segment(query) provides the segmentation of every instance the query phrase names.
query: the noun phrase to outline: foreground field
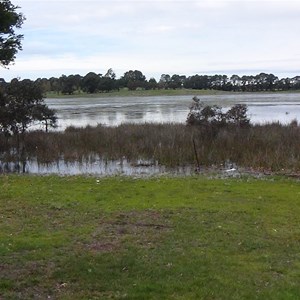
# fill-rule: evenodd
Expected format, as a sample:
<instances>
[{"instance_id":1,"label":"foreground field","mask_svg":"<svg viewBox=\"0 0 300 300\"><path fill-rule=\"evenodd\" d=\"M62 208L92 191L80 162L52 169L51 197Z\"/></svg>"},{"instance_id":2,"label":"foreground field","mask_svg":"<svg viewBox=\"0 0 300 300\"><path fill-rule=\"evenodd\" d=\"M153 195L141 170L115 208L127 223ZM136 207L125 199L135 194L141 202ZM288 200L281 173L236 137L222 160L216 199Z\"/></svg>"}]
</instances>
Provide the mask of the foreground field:
<instances>
[{"instance_id":1,"label":"foreground field","mask_svg":"<svg viewBox=\"0 0 300 300\"><path fill-rule=\"evenodd\" d=\"M211 179L200 177L139 179L125 178L57 177L11 176L0 176L0 299L296 299L300 299L300 252L300 187L298 181L279 178L259 180L249 178L228 180Z\"/></svg>"}]
</instances>

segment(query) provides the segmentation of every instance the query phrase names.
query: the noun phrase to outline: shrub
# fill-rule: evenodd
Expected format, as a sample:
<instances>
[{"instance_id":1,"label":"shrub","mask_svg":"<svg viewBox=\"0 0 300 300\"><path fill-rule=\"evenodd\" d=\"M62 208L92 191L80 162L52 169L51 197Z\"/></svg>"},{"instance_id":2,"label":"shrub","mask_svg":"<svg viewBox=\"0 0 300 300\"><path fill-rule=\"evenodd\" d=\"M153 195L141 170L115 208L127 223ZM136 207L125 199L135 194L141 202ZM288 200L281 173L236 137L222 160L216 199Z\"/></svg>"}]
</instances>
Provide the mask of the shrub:
<instances>
[{"instance_id":1,"label":"shrub","mask_svg":"<svg viewBox=\"0 0 300 300\"><path fill-rule=\"evenodd\" d=\"M244 104L237 104L232 107L225 113L222 112L222 108L216 105L212 106L203 104L198 97L193 97L193 103L191 107L190 106L190 111L187 117L186 123L189 125L199 125L216 128L217 127L224 127L228 125L235 125L241 127L249 127L250 121L247 115L247 106Z\"/></svg>"},{"instance_id":2,"label":"shrub","mask_svg":"<svg viewBox=\"0 0 300 300\"><path fill-rule=\"evenodd\" d=\"M229 109L225 115L226 124L227 123L236 125L240 127L247 127L250 125L250 121L248 117L247 116L247 109L248 111L247 105L243 104L236 104L230 109Z\"/></svg>"}]
</instances>

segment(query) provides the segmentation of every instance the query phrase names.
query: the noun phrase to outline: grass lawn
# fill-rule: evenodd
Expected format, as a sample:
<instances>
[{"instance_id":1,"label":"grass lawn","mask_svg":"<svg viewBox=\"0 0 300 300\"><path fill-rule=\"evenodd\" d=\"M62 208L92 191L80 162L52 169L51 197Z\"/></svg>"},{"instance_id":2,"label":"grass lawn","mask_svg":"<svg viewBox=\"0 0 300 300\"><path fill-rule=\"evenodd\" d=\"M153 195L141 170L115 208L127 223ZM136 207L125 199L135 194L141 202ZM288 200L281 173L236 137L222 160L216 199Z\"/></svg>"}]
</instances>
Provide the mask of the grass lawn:
<instances>
[{"instance_id":1,"label":"grass lawn","mask_svg":"<svg viewBox=\"0 0 300 300\"><path fill-rule=\"evenodd\" d=\"M202 177L138 179L121 177L98 179L93 177L23 176L11 175L7 176L1 175L0 183L0 299L285 299L300 299L300 182L290 179L276 178L266 180L248 179L210 179Z\"/></svg>"}]
</instances>

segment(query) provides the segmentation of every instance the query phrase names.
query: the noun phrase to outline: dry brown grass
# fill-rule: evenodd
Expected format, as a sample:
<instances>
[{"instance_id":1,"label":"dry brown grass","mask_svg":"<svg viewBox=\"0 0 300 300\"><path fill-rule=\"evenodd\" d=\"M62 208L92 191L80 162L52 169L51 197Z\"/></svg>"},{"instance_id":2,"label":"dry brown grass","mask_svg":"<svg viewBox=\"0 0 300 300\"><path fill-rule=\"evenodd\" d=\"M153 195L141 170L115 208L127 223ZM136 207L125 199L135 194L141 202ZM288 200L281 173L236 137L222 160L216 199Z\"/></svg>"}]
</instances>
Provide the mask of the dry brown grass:
<instances>
[{"instance_id":1,"label":"dry brown grass","mask_svg":"<svg viewBox=\"0 0 300 300\"><path fill-rule=\"evenodd\" d=\"M46 133L38 131L27 133L25 137L26 151L26 158L36 157L39 163L52 162L62 157L67 161L83 161L93 159L93 156L99 156L106 160L115 160L125 158L132 162L142 159L170 167L191 165L196 164L195 153L193 145L194 140L201 167L222 164L226 161L230 161L244 167L277 171L283 169L294 171L300 170L300 128L297 124L283 125L276 123L261 125L256 125L249 128L241 128L234 126L228 126L220 129L197 126L187 126L183 124L144 124L140 125L124 124L117 127L106 127L102 126L81 128L70 127L64 132L56 132ZM16 146L15 138L6 139L2 137L0 143L3 160L13 160L8 150Z\"/></svg>"}]
</instances>

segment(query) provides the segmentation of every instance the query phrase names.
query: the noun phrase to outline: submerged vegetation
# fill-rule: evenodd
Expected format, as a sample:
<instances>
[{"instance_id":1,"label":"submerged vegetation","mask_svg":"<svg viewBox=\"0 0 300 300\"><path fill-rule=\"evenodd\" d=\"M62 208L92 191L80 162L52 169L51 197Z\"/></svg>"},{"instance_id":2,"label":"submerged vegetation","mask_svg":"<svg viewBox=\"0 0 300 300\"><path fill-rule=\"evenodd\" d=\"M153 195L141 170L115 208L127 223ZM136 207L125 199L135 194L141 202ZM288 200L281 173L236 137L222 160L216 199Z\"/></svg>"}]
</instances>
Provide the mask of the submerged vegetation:
<instances>
[{"instance_id":1,"label":"submerged vegetation","mask_svg":"<svg viewBox=\"0 0 300 300\"><path fill-rule=\"evenodd\" d=\"M186 124L125 124L115 127L108 127L100 125L94 127L88 126L84 128L68 127L64 132L22 131L22 143L20 149L20 139L19 134L8 135L4 133L0 135L0 172L12 171L4 163L16 162L16 170L26 172L25 164L29 161L36 161L38 165L49 164L60 161L82 163L92 163L98 159L106 164L110 161L125 161L133 165L140 165L145 163L149 166L163 166L169 168L189 168L198 171L202 168L217 168L223 165L233 164L250 170L272 172L270 171L298 172L300 168L300 145L299 141L300 129L296 120L287 125L275 123L260 125L252 125L247 115L247 106L240 104L235 105L226 112L221 107L205 105L200 102L199 98L193 97L194 102L187 117Z\"/></svg>"},{"instance_id":2,"label":"submerged vegetation","mask_svg":"<svg viewBox=\"0 0 300 300\"><path fill-rule=\"evenodd\" d=\"M26 159L36 158L39 163L53 162L62 158L66 161L84 161L95 155L107 160L117 160L125 158L133 162L139 159L147 160L157 164L173 167L177 166L196 165L195 150L201 167L222 164L226 161L231 161L242 167L274 171L284 170L289 171L300 171L300 145L299 141L300 129L296 121L288 125L283 125L276 123L261 125L253 125L249 127L240 127L228 125L221 128L197 126L188 126L184 124L124 124L117 127L108 127L102 126L81 128L69 127L63 132L49 132L35 131L25 133L24 138L26 145ZM15 161L14 150L17 144L16 136L6 137L1 134L0 139L1 161Z\"/></svg>"},{"instance_id":3,"label":"submerged vegetation","mask_svg":"<svg viewBox=\"0 0 300 300\"><path fill-rule=\"evenodd\" d=\"M16 170L26 172L26 163L34 160L39 164L47 164L60 161L86 163L98 159L105 161L125 161L135 164L139 161L146 161L148 165L171 167L189 167L199 171L203 167L217 167L228 162L249 169L269 171L278 171L283 169L287 172L298 172L300 165L300 145L298 140L300 132L297 120L286 126L278 123L259 125L251 125L247 113L247 106L240 104L235 105L226 112L220 107L203 105L197 97L193 98L194 102L187 117L187 124L123 124L117 127L99 126L82 128L69 127L63 132L47 132L48 126L55 126L56 119L55 112L49 109L43 104L40 89L34 84L30 86L26 80L21 82L15 80L6 91L14 87L15 94L5 94L0 105L0 172L11 171L5 164L11 162L16 163ZM35 121L45 122L47 131L27 131L27 127ZM12 102L11 107L5 104Z\"/></svg>"}]
</instances>

